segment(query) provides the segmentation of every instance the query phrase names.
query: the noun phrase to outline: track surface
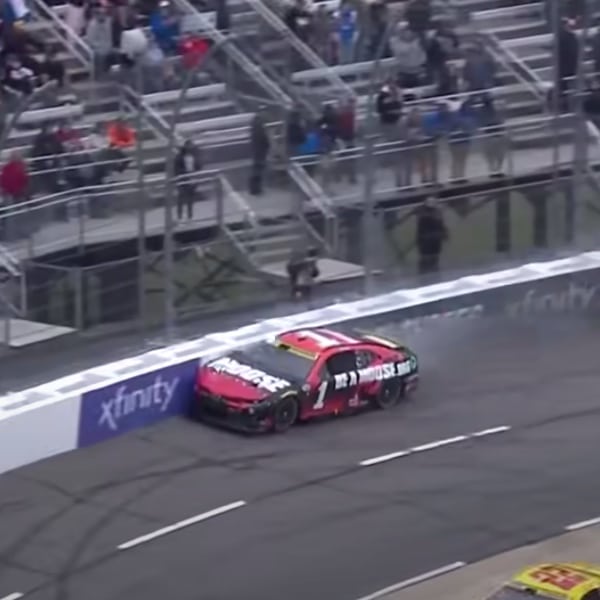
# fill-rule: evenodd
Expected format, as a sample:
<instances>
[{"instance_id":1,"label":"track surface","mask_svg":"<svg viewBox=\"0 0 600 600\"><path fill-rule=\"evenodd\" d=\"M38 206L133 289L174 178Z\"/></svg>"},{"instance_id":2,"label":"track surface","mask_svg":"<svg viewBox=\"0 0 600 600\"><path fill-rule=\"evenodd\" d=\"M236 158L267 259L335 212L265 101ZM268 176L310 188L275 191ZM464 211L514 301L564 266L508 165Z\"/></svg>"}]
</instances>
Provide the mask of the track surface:
<instances>
[{"instance_id":1,"label":"track surface","mask_svg":"<svg viewBox=\"0 0 600 600\"><path fill-rule=\"evenodd\" d=\"M284 436L246 438L177 420L106 444L37 464L0 477L0 598L17 591L34 600L128 600L132 598L193 600L352 600L390 584L455 561L469 562L559 532L566 524L600 515L599 442L600 331L596 322L566 318L562 321L512 322L483 321L434 323L405 337L421 352L423 385L415 399L388 413L375 413L298 427ZM240 499L247 502L247 506L120 553L117 544ZM370 467L357 466L362 460L419 445L502 425L512 426L508 432L437 448Z\"/></svg>"}]
</instances>

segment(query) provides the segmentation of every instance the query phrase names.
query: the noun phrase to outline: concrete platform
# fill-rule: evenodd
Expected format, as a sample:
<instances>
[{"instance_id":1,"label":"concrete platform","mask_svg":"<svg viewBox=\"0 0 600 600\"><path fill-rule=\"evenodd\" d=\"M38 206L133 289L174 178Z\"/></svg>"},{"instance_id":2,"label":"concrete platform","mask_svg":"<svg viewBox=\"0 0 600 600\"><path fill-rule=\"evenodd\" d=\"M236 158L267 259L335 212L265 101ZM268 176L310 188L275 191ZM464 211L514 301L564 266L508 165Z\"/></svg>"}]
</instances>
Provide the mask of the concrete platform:
<instances>
[{"instance_id":1,"label":"concrete platform","mask_svg":"<svg viewBox=\"0 0 600 600\"><path fill-rule=\"evenodd\" d=\"M43 342L59 337L70 334L75 333L76 329L60 326L56 326L45 323L36 322L20 319L9 319L8 328L8 332L5 319L0 324L0 342L11 348L22 348L36 343ZM8 333L8 341L6 338Z\"/></svg>"},{"instance_id":2,"label":"concrete platform","mask_svg":"<svg viewBox=\"0 0 600 600\"><path fill-rule=\"evenodd\" d=\"M334 259L328 258L322 258L318 260L318 267L320 271L320 275L315 282L321 284L332 283L360 278L364 276L365 270L363 266ZM279 278L287 281L288 278L286 264L285 262L278 262L265 265L261 268L262 272L270 277Z\"/></svg>"}]
</instances>

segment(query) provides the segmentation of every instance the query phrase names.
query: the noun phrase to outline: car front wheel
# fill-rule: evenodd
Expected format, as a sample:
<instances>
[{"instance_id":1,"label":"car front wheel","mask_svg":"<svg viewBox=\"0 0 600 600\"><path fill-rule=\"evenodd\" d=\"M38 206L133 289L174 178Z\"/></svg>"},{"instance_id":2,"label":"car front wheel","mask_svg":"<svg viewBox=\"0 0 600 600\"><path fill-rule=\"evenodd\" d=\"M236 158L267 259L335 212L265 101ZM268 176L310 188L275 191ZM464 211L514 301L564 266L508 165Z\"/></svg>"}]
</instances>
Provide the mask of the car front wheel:
<instances>
[{"instance_id":1,"label":"car front wheel","mask_svg":"<svg viewBox=\"0 0 600 600\"><path fill-rule=\"evenodd\" d=\"M299 412L297 399L293 397L281 399L275 408L273 419L273 428L276 433L282 433L287 431L297 420Z\"/></svg>"}]
</instances>

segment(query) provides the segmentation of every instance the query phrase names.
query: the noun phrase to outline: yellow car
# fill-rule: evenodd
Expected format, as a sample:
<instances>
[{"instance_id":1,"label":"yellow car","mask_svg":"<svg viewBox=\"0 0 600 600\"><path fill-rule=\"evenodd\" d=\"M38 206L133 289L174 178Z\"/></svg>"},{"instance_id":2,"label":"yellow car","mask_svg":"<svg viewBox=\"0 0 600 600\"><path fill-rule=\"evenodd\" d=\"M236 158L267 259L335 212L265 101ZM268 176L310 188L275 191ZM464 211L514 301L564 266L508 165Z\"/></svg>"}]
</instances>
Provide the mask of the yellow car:
<instances>
[{"instance_id":1,"label":"yellow car","mask_svg":"<svg viewBox=\"0 0 600 600\"><path fill-rule=\"evenodd\" d=\"M552 564L543 564L527 568L513 577L513 579L497 592L488 598L488 600L532 600L536 598L554 600L600 600L600 566L583 563L556 563Z\"/></svg>"}]
</instances>

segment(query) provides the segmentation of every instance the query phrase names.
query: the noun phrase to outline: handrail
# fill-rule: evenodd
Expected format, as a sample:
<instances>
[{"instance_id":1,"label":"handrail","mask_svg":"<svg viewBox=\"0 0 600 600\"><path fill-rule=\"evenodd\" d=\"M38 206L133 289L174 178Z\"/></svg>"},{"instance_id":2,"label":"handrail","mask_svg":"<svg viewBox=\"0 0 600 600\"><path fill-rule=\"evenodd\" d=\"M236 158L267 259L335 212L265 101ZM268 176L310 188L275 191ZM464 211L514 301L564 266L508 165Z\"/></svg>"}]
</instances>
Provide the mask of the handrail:
<instances>
[{"instance_id":1,"label":"handrail","mask_svg":"<svg viewBox=\"0 0 600 600\"><path fill-rule=\"evenodd\" d=\"M288 172L296 184L307 196L321 213L325 220L325 236L321 237L305 218L301 210L301 218L305 226L314 239L318 240L320 244L324 245L328 252L333 252L336 246L337 224L337 217L331 201L319 184L312 178L308 176L303 168L292 159L289 163Z\"/></svg>"},{"instance_id":2,"label":"handrail","mask_svg":"<svg viewBox=\"0 0 600 600\"><path fill-rule=\"evenodd\" d=\"M10 251L4 244L0 244L0 267L4 267L9 274L14 277L18 277L20 275L19 264L18 260Z\"/></svg>"},{"instance_id":3,"label":"handrail","mask_svg":"<svg viewBox=\"0 0 600 600\"><path fill-rule=\"evenodd\" d=\"M73 200L73 196L84 196L90 194L95 194L99 195L111 193L127 192L138 187L138 181L134 179L97 185L85 186L46 195L15 205L0 207L0 219L21 214L25 214L31 211L59 205ZM203 170L193 174L195 183L207 182L217 179L220 172L217 170ZM146 176L146 183L148 187L155 186L159 186L166 183L166 178L164 174Z\"/></svg>"},{"instance_id":4,"label":"handrail","mask_svg":"<svg viewBox=\"0 0 600 600\"><path fill-rule=\"evenodd\" d=\"M61 39L72 53L82 62L84 66L93 69L94 62L93 57L93 52L81 37L77 34L42 0L32 0L33 5L44 17L53 22L56 27L56 31L60 34Z\"/></svg>"},{"instance_id":5,"label":"handrail","mask_svg":"<svg viewBox=\"0 0 600 600\"><path fill-rule=\"evenodd\" d=\"M227 37L220 31L208 20L204 14L199 11L187 0L175 0L175 2L184 13L190 16L194 16L202 25L201 29L204 34L208 35L213 42L221 45L221 47L238 66L268 93L270 97L284 108L290 109L293 105L291 98L282 90L268 77L263 73L259 66L250 61L235 45L226 43Z\"/></svg>"},{"instance_id":6,"label":"handrail","mask_svg":"<svg viewBox=\"0 0 600 600\"><path fill-rule=\"evenodd\" d=\"M259 228L259 221L255 212L243 196L238 192L234 188L222 172L219 172L217 177L225 193L225 195L231 197L238 207L247 218L249 223L253 229Z\"/></svg>"},{"instance_id":7,"label":"handrail","mask_svg":"<svg viewBox=\"0 0 600 600\"><path fill-rule=\"evenodd\" d=\"M308 64L312 64L315 68L322 69L326 69L335 88L338 88L343 100L347 100L356 99L356 94L352 88L346 84L338 74L334 71L329 70L328 66L319 55L315 53L312 49L298 38L285 24L280 17L262 2L262 0L245 0L253 9L256 13L263 17L268 24L272 26L277 33L281 34L304 59Z\"/></svg>"}]
</instances>

